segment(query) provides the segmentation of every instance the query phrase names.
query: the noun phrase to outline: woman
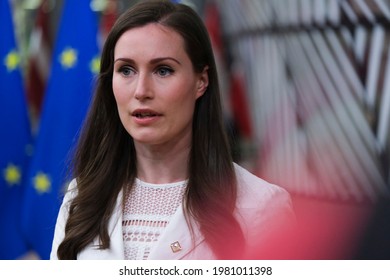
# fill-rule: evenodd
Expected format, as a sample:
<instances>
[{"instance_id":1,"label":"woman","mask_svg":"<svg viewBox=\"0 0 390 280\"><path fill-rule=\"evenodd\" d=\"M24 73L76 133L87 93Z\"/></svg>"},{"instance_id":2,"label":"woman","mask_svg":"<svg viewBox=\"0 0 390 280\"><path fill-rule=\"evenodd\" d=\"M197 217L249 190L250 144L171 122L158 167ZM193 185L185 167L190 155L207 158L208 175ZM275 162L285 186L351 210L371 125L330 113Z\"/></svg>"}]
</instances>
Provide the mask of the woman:
<instances>
[{"instance_id":1,"label":"woman","mask_svg":"<svg viewBox=\"0 0 390 280\"><path fill-rule=\"evenodd\" d=\"M58 216L51 255L52 259L235 259L245 258L253 241L265 240L277 225L292 214L289 195L279 187L269 184L233 163L224 129L216 68L209 37L200 17L189 7L167 1L142 2L126 11L116 22L107 38L102 53L100 74L96 92L75 157L74 179L69 186Z\"/></svg>"}]
</instances>

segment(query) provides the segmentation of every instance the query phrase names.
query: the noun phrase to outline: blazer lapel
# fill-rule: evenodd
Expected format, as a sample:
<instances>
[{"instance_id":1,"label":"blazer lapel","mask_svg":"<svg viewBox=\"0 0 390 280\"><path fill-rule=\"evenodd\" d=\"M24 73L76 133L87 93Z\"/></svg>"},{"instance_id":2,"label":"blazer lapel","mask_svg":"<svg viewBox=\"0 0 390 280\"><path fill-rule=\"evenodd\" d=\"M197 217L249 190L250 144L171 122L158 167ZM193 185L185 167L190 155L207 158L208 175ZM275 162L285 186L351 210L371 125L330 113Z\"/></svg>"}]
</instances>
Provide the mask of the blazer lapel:
<instances>
[{"instance_id":1,"label":"blazer lapel","mask_svg":"<svg viewBox=\"0 0 390 280\"><path fill-rule=\"evenodd\" d=\"M165 259L181 259L193 251L198 245L204 241L204 239L198 228L198 226L193 223L194 237L194 241L192 241L191 234L190 230L187 224L184 214L182 206L179 206L172 218L152 250L149 255L148 259L156 259L160 260Z\"/></svg>"}]
</instances>

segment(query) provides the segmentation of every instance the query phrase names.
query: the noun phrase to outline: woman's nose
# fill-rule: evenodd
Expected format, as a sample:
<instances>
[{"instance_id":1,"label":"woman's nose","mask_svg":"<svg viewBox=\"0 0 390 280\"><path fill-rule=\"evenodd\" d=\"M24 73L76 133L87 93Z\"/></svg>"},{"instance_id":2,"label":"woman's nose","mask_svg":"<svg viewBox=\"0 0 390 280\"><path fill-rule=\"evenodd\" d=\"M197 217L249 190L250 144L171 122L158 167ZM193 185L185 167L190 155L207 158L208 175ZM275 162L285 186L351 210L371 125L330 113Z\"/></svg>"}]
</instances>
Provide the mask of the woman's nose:
<instances>
[{"instance_id":1,"label":"woman's nose","mask_svg":"<svg viewBox=\"0 0 390 280\"><path fill-rule=\"evenodd\" d=\"M137 100L151 99L153 96L152 84L151 77L148 76L150 75L140 73L138 76L134 95Z\"/></svg>"}]
</instances>

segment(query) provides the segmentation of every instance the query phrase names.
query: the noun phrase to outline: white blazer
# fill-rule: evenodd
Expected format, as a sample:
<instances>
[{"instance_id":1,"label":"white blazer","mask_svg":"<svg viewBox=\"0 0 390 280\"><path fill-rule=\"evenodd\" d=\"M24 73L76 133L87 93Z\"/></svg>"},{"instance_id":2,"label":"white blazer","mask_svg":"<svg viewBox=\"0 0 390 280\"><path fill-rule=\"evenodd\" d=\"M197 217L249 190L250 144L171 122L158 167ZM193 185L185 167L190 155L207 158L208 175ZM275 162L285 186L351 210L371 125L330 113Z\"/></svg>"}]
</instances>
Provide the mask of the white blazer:
<instances>
[{"instance_id":1,"label":"white blazer","mask_svg":"<svg viewBox=\"0 0 390 280\"><path fill-rule=\"evenodd\" d=\"M235 163L235 168L238 184L238 194L235 215L241 225L246 241L248 252L258 247L269 238L288 223L294 223L295 219L289 194L284 189L260 179ZM167 259L217 259L206 242L198 227L194 224L194 240L192 240L190 230L186 222L182 207L179 207L147 258L160 260ZM122 231L122 191L118 196L115 208L109 222L110 249L98 250L98 237L82 251L78 255L78 259L96 260L101 259L124 259L124 247ZM50 258L57 259L57 250L64 237L65 224L68 216L69 202L76 194L76 183L74 179L69 186L70 191L66 193L58 215ZM181 250L174 252L170 245L180 243Z\"/></svg>"}]
</instances>

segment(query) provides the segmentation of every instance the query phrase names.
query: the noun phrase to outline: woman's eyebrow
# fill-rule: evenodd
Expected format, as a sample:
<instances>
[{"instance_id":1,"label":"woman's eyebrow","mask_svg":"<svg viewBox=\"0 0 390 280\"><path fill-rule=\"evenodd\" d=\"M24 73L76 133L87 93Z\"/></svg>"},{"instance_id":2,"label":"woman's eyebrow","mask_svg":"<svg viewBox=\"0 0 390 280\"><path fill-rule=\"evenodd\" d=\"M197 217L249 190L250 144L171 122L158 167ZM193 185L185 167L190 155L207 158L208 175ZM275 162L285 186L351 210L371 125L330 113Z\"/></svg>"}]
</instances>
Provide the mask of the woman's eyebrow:
<instances>
[{"instance_id":1,"label":"woman's eyebrow","mask_svg":"<svg viewBox=\"0 0 390 280\"><path fill-rule=\"evenodd\" d=\"M151 60L152 65L153 64L156 64L166 60L171 60L175 62L180 65L182 64L176 59L172 57L159 57L161 58L156 58Z\"/></svg>"},{"instance_id":2,"label":"woman's eyebrow","mask_svg":"<svg viewBox=\"0 0 390 280\"><path fill-rule=\"evenodd\" d=\"M115 59L114 63L121 61L129 63L134 63L134 60L129 58L119 58Z\"/></svg>"},{"instance_id":3,"label":"woman's eyebrow","mask_svg":"<svg viewBox=\"0 0 390 280\"><path fill-rule=\"evenodd\" d=\"M172 57L157 57L159 58L155 58L150 61L150 64L157 64L163 61L167 60L171 60L175 62L180 65L181 65L180 61ZM128 58L118 58L113 62L115 63L119 61L121 61L129 63L134 63L136 62L132 59Z\"/></svg>"}]
</instances>

